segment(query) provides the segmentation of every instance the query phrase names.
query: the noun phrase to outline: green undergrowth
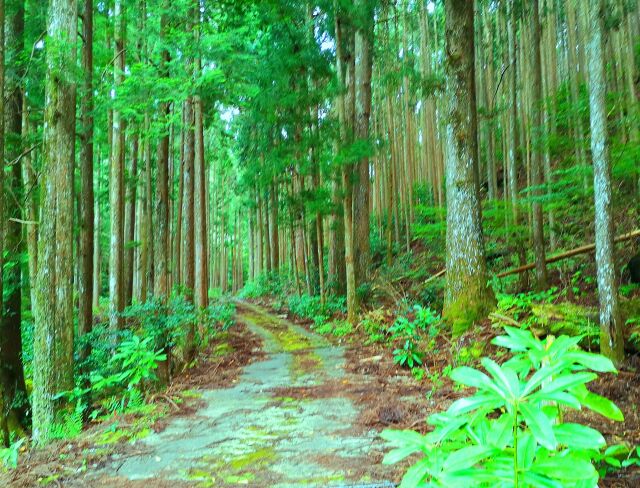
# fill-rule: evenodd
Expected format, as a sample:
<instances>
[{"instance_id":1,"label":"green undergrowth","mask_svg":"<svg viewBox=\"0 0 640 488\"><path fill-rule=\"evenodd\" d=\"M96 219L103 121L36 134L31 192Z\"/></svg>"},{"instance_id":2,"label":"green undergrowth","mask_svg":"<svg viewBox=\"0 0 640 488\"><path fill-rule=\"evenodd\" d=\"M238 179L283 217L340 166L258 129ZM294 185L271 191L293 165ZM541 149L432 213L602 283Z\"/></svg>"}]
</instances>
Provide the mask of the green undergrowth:
<instances>
[{"instance_id":1,"label":"green undergrowth","mask_svg":"<svg viewBox=\"0 0 640 488\"><path fill-rule=\"evenodd\" d=\"M512 357L501 365L486 356L481 362L484 371L464 366L451 371L451 378L460 385L475 389L469 395L454 402L446 412L431 415L427 421L434 429L425 436L416 432L387 430L382 434L394 449L385 456L385 463L394 464L415 453L420 455L406 472L401 487L408 488L423 486L455 488L507 486L592 488L611 465L615 449L607 448L603 435L592 427L565 421L566 410L586 408L614 421L623 421L623 414L613 402L588 390L586 385L597 378L597 373L616 373L613 364L606 357L581 351L578 346L581 337L561 336L552 341L536 339L530 332L506 326L506 334L493 339L494 345L508 350ZM627 464L635 463L630 456Z\"/></svg>"},{"instance_id":2,"label":"green undergrowth","mask_svg":"<svg viewBox=\"0 0 640 488\"><path fill-rule=\"evenodd\" d=\"M196 323L196 345L198 352L211 348L213 357L221 357L234 352L228 341L228 329L234 325L235 305L223 297L217 297L207 309L198 310L177 292L165 304L155 299L132 305L121 314L126 328L115 332L105 323L98 323L89 334L85 334L76 341L75 385L72 390L58 393L57 398L67 407L60 410L50 433L51 440L76 438L83 435L88 426L92 426L91 436L98 445L109 445L125 441L133 442L150 434L155 423L192 396L193 392L164 395L167 368L173 369L172 374L179 374L178 368L191 367L176 363L173 351L183 346L185 329L189 323ZM10 448L0 451L0 465L11 468L18 464L18 453L24 441L16 439ZM23 338L30 344L33 328L28 320L23 323ZM30 374L31 353L27 350L25 355L26 369ZM31 378L27 377L27 384L31 385ZM101 310L97 310L97 316L101 316Z\"/></svg>"}]
</instances>

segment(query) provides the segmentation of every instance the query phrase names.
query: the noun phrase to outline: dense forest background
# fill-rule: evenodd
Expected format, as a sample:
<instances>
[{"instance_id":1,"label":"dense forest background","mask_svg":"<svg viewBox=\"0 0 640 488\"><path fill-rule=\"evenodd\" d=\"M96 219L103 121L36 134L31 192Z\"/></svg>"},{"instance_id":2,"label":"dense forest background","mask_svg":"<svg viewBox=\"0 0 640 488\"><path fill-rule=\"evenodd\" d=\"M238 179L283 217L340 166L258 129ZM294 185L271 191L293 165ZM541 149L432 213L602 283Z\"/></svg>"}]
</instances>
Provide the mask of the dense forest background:
<instances>
[{"instance_id":1,"label":"dense forest background","mask_svg":"<svg viewBox=\"0 0 640 488\"><path fill-rule=\"evenodd\" d=\"M55 435L61 418L92 390L135 381L102 372L116 349L142 361L157 361L162 381L194 360L212 332L226 326L230 312L221 297L231 293L247 298L262 295L314 308L307 316L320 322L335 311L354 327L371 308L418 302L440 313L455 337L484 319L507 297L558 297L581 306L599 306L594 342L619 365L639 323L634 301L640 265L636 257L640 203L640 7L635 0L380 0L256 1L156 0L0 0L0 142L0 262L1 266L0 397L1 437L8 446L16 433L28 431L42 444Z\"/></svg>"}]
</instances>

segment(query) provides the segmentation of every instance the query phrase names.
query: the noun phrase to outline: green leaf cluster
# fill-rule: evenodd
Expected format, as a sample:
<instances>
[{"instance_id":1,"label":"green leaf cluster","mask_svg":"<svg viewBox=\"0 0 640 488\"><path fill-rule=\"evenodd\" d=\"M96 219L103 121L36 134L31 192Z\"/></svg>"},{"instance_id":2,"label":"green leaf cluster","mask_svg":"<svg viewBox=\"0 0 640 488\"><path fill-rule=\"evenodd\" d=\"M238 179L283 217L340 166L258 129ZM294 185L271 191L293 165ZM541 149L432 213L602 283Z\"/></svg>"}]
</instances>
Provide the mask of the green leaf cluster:
<instances>
[{"instance_id":1,"label":"green leaf cluster","mask_svg":"<svg viewBox=\"0 0 640 488\"><path fill-rule=\"evenodd\" d=\"M426 435L411 431L386 430L381 435L395 447L385 458L385 463L396 463L415 453L422 456L405 474L401 487L482 487L591 488L597 486L599 474L594 465L606 445L604 437L596 429L576 423L563 422L563 410L587 408L610 419L623 421L623 414L613 402L588 390L586 385L598 377L596 373L611 373L616 371L610 360L600 355L584 352L576 348L580 338L562 336L554 340L541 341L528 332L505 326L506 334L495 338L493 344L511 350L512 358L501 365L489 358L482 359L483 371L468 367L457 368L450 374L453 380L464 386L475 388L475 394L455 401L446 412L433 415L427 420L435 429Z\"/></svg>"}]
</instances>

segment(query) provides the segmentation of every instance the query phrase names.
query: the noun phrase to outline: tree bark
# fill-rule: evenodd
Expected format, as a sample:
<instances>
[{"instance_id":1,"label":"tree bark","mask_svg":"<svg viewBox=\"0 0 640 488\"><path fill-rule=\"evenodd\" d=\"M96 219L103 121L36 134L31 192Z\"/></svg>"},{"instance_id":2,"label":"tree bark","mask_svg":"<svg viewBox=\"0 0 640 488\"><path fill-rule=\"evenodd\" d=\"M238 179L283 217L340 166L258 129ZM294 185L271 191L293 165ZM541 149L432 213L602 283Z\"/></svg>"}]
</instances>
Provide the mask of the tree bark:
<instances>
[{"instance_id":1,"label":"tree bark","mask_svg":"<svg viewBox=\"0 0 640 488\"><path fill-rule=\"evenodd\" d=\"M492 308L494 299L492 291L487 285L487 278L479 196L476 97L474 67L474 12L473 3L466 0L445 0L446 22L446 51L447 57L446 86L448 109L446 140L448 148L446 161L447 223L446 251L448 272L446 285L444 315L451 324L455 335L462 333L476 320L486 316Z\"/></svg>"},{"instance_id":2,"label":"tree bark","mask_svg":"<svg viewBox=\"0 0 640 488\"><path fill-rule=\"evenodd\" d=\"M184 104L185 137L183 171L182 227L182 284L187 302L193 303L195 280L195 249L194 244L195 240L194 217L195 206L194 197L195 188L194 183L195 145L194 116L194 109L193 98L189 97ZM188 324L186 333L183 358L188 364L195 356L195 324Z\"/></svg>"},{"instance_id":3,"label":"tree bark","mask_svg":"<svg viewBox=\"0 0 640 488\"><path fill-rule=\"evenodd\" d=\"M94 230L95 217L94 212L94 158L93 137L94 132L93 103L93 0L85 0L83 8L83 36L82 63L84 78L84 91L81 104L82 116L82 142L80 155L81 173L81 181L80 200L81 204L80 227L80 247L79 251L80 267L80 279L78 285L79 302L78 319L78 334L83 335L88 333L92 330L93 314L93 300Z\"/></svg>"},{"instance_id":4,"label":"tree bark","mask_svg":"<svg viewBox=\"0 0 640 488\"><path fill-rule=\"evenodd\" d=\"M158 297L165 304L169 294L169 266L170 256L169 223L169 150L170 134L168 125L171 112L170 104L165 102L159 107L159 116L163 130L158 141L157 154L157 168L156 191L154 250L154 296ZM169 75L168 66L170 59L168 50L164 49L161 56L160 76L166 79ZM167 14L163 12L161 20L161 28L160 37L164 39L167 26ZM163 3L163 10L168 9L168 0Z\"/></svg>"},{"instance_id":5,"label":"tree bark","mask_svg":"<svg viewBox=\"0 0 640 488\"><path fill-rule=\"evenodd\" d=\"M624 349L623 323L619 308L614 255L614 242L612 208L611 165L607 124L606 95L606 79L603 55L605 10L603 0L590 0L590 37L588 45L590 119L591 123L591 147L594 172L596 265L598 286L600 318L601 351L618 364L624 359Z\"/></svg>"},{"instance_id":6,"label":"tree bark","mask_svg":"<svg viewBox=\"0 0 640 488\"><path fill-rule=\"evenodd\" d=\"M359 11L359 23L355 33L355 52L356 100L355 129L356 135L360 140L368 141L370 130L370 120L372 101L372 92L371 88L372 76L374 33L374 7L373 2L366 0L361 0L355 3ZM354 240L354 249L356 284L359 285L367 281L371 257L370 246L370 166L369 157L365 156L356 165L357 176L354 180L353 198Z\"/></svg>"},{"instance_id":7,"label":"tree bark","mask_svg":"<svg viewBox=\"0 0 640 488\"><path fill-rule=\"evenodd\" d=\"M205 192L206 178L203 115L202 99L197 95L194 99L195 123L195 214L194 218L195 232L195 302L197 307L204 308L208 307L207 264L207 234L206 217L207 205Z\"/></svg>"},{"instance_id":8,"label":"tree bark","mask_svg":"<svg viewBox=\"0 0 640 488\"><path fill-rule=\"evenodd\" d=\"M125 239L124 230L124 178L125 122L117 106L113 111L113 144L109 178L110 184L109 192L110 214L111 221L110 226L109 290L109 322L111 330L119 330L122 326L122 319L121 315L124 308L124 291L123 268ZM115 43L114 54L115 59L114 70L114 79L116 98L124 78L125 62L124 41L125 25L123 0L115 0L114 11L114 39Z\"/></svg>"},{"instance_id":9,"label":"tree bark","mask_svg":"<svg viewBox=\"0 0 640 488\"><path fill-rule=\"evenodd\" d=\"M542 196L543 171L542 145L540 136L536 136L533 142L532 166L533 206L533 229L534 251L536 266L536 286L538 290L545 290L548 285L548 276L545 257L544 220L542 204L540 200ZM533 0L532 7L532 52L533 80L532 87L533 97L534 127L540 133L544 127L543 114L542 60L541 55L541 32L539 0Z\"/></svg>"},{"instance_id":10,"label":"tree bark","mask_svg":"<svg viewBox=\"0 0 640 488\"><path fill-rule=\"evenodd\" d=\"M4 0L0 0L0 95L0 114L4 114L5 64L5 7ZM10 434L8 428L6 411L4 399L5 394L2 383L0 383L0 432L2 444L8 448L10 441ZM4 198L0 198L0 310L4 308L3 299L3 274L1 271L3 268L4 244ZM0 160L4 166L5 150L4 145L4 136L5 128L4 117L0 115ZM4 194L5 186L4 167L0 168L0 193Z\"/></svg>"},{"instance_id":11,"label":"tree bark","mask_svg":"<svg viewBox=\"0 0 640 488\"><path fill-rule=\"evenodd\" d=\"M51 430L60 401L55 399L56 394L73 389L73 266L72 259L73 213L73 173L75 150L75 124L76 90L73 72L68 68L76 65L77 9L77 0L50 0L47 27L47 64L45 98L44 157L42 172L42 217L40 227L38 256L39 260L36 290L34 341L32 408L33 438L37 444L46 443L50 438Z\"/></svg>"},{"instance_id":12,"label":"tree bark","mask_svg":"<svg viewBox=\"0 0 640 488\"><path fill-rule=\"evenodd\" d=\"M25 249L22 231L23 204L25 195L22 177L23 153L22 130L23 93L20 83L25 71L21 59L24 42L24 4L17 2L6 12L5 51L6 60L5 77L5 86L2 95L5 99L4 111L0 116L4 116L4 129L5 157L12 162L9 172L5 174L7 191L3 191L0 198L4 198L5 221L0 221L0 225L6 226L3 250L7 252L9 260L5 269L4 284L5 301L0 309L0 380L3 384L4 400L6 412L11 418L9 423L20 425L24 418L28 409L28 405L22 360L22 337L21 333L22 313L22 266L20 259ZM0 167L0 171L4 171L5 167Z\"/></svg>"},{"instance_id":13,"label":"tree bark","mask_svg":"<svg viewBox=\"0 0 640 488\"><path fill-rule=\"evenodd\" d=\"M133 291L134 271L136 207L137 197L139 150L139 138L138 127L135 127L135 131L131 137L132 141L131 158L131 166L126 179L125 214L125 221L124 225L125 233L125 246L123 266L124 292L124 301L123 306L126 307L132 305Z\"/></svg>"}]
</instances>

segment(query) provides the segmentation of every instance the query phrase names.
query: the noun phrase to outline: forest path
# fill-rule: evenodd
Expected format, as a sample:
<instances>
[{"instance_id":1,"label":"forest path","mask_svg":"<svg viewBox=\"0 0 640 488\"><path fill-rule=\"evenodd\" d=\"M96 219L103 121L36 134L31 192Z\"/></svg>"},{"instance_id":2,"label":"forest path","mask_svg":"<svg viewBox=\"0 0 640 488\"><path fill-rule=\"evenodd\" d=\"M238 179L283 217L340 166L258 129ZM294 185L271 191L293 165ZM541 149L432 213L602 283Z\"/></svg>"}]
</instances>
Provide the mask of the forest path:
<instances>
[{"instance_id":1,"label":"forest path","mask_svg":"<svg viewBox=\"0 0 640 488\"><path fill-rule=\"evenodd\" d=\"M323 338L253 305L242 302L238 304L238 319L262 338L265 358L247 366L236 384L232 388L202 391L204 406L192 416L174 418L162 432L153 434L141 441L142 454L130 457L111 467L111 474L131 480L173 480L195 486L232 486L236 485L262 487L329 486L359 486L353 483L373 483L374 474L382 471L367 454L372 450L380 448L377 432L356 428L359 411L352 401L344 395L345 385L365 379L346 373L343 348L333 346ZM394 486L384 483L369 486Z\"/></svg>"}]
</instances>

